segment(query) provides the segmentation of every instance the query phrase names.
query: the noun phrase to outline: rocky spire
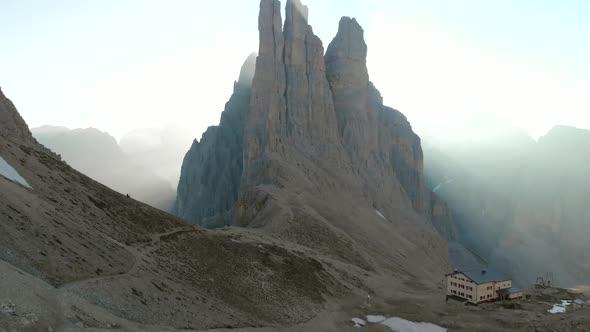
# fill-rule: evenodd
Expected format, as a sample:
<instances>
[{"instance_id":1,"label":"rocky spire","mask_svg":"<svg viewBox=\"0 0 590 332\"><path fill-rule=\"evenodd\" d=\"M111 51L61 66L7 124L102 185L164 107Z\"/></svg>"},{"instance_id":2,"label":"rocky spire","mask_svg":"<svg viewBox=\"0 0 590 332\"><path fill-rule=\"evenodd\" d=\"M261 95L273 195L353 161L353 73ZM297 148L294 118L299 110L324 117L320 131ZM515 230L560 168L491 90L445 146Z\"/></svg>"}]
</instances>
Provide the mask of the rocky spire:
<instances>
[{"instance_id":1,"label":"rocky spire","mask_svg":"<svg viewBox=\"0 0 590 332\"><path fill-rule=\"evenodd\" d=\"M368 72L366 66L367 46L364 40L364 32L362 28L358 23L355 18L342 17L339 23L339 28L337 34L330 44L326 53L326 62L331 71L336 71L337 66L341 72L344 68L352 65L352 68L348 68L347 72L356 74L353 78L360 83L366 84L368 81Z\"/></svg>"},{"instance_id":2,"label":"rocky spire","mask_svg":"<svg viewBox=\"0 0 590 332\"><path fill-rule=\"evenodd\" d=\"M20 115L11 101L7 99L0 88L0 136L10 139L18 139L27 142L33 142L32 135L26 123Z\"/></svg>"},{"instance_id":3,"label":"rocky spire","mask_svg":"<svg viewBox=\"0 0 590 332\"><path fill-rule=\"evenodd\" d=\"M354 18L344 17L340 20L338 32L328 48L325 58L328 78L332 91L338 122L338 127L344 147L348 153L354 168L364 177L368 188L380 188L378 196L395 197L395 190L402 190L410 201L414 209L423 216L430 217L430 198L424 182L423 171L423 155L419 138L413 131L405 116L398 111L385 106L379 92L370 81L366 64L367 46L364 40L364 31ZM385 186L381 184L384 179L395 185ZM401 185L399 189L394 187Z\"/></svg>"},{"instance_id":4,"label":"rocky spire","mask_svg":"<svg viewBox=\"0 0 590 332\"><path fill-rule=\"evenodd\" d=\"M294 143L317 147L320 152L324 153L331 149L339 141L337 132L336 119L330 88L326 76L326 71L324 59L324 49L321 40L313 33L313 29L308 23L308 9L298 0L288 0L286 5L285 34L285 67L287 86L286 94L287 120L288 132Z\"/></svg>"},{"instance_id":5,"label":"rocky spire","mask_svg":"<svg viewBox=\"0 0 590 332\"><path fill-rule=\"evenodd\" d=\"M279 150L280 138L286 131L286 118L285 93L286 85L284 65L284 39L282 31L282 21L279 0L262 0L260 4L259 24L259 50L256 65L256 69L252 85L252 95L250 103L250 111L247 122L245 136L247 145L244 157L244 166L249 169L250 164L260 159L263 153Z\"/></svg>"},{"instance_id":6,"label":"rocky spire","mask_svg":"<svg viewBox=\"0 0 590 332\"><path fill-rule=\"evenodd\" d=\"M377 124L375 110L370 103L369 78L366 64L367 48L364 38L363 30L354 18L344 17L340 20L338 33L328 47L325 58L327 69L327 76L331 87L338 120L338 126L344 145L354 158L365 160L372 154L376 153L377 145L376 130L368 131L364 128L375 128Z\"/></svg>"},{"instance_id":7,"label":"rocky spire","mask_svg":"<svg viewBox=\"0 0 590 332\"><path fill-rule=\"evenodd\" d=\"M284 30L281 30L280 2L276 0L262 0L260 5L259 28L260 39L259 54L256 65L256 71L252 85L252 96L245 140L247 145L244 164L246 169L256 170L255 162L265 155L273 155L290 156L288 150L294 147L316 155L323 154L335 155L340 148L336 117L330 89L326 76L323 45L308 23L308 9L298 0L288 0L286 4Z\"/></svg>"}]
</instances>

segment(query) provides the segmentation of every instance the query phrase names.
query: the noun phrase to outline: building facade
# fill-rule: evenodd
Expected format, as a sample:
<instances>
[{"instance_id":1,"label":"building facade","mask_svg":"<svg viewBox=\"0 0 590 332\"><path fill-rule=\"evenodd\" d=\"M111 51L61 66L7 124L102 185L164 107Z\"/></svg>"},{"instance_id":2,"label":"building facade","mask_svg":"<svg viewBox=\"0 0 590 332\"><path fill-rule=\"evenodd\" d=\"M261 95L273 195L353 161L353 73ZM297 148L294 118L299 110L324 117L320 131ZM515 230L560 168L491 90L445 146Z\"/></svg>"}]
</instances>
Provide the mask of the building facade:
<instances>
[{"instance_id":1,"label":"building facade","mask_svg":"<svg viewBox=\"0 0 590 332\"><path fill-rule=\"evenodd\" d=\"M512 287L512 280L507 276L495 271L485 270L460 271L456 271L450 274L446 275L446 290L447 297L458 297L466 300L471 303L475 304L488 301L513 299L522 297L522 291Z\"/></svg>"}]
</instances>

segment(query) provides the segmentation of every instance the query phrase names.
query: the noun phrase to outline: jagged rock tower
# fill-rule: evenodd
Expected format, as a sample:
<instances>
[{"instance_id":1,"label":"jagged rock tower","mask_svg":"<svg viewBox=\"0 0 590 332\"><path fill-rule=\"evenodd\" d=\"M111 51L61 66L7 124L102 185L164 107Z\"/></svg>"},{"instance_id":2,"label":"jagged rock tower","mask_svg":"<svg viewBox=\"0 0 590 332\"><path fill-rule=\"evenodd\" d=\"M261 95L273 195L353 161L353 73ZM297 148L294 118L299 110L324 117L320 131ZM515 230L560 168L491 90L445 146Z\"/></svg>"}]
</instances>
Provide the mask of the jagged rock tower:
<instances>
[{"instance_id":1,"label":"jagged rock tower","mask_svg":"<svg viewBox=\"0 0 590 332\"><path fill-rule=\"evenodd\" d=\"M298 0L287 0L285 25L281 19L280 2L276 0L261 0L259 26L260 43L257 57L251 56L247 60L218 126L208 128L200 142L195 141L184 160L175 209L175 213L196 223L214 227L230 224L260 229L264 232L316 249L369 269L379 266L411 266L411 270L443 270L448 267L445 242L432 228L432 223L444 236L453 237L446 205L435 197L424 185L421 142L402 113L383 105L380 93L370 81L366 65L367 50L362 29L355 19L344 17L340 22L338 33L324 54L323 45L308 23L308 9Z\"/></svg>"}]
</instances>

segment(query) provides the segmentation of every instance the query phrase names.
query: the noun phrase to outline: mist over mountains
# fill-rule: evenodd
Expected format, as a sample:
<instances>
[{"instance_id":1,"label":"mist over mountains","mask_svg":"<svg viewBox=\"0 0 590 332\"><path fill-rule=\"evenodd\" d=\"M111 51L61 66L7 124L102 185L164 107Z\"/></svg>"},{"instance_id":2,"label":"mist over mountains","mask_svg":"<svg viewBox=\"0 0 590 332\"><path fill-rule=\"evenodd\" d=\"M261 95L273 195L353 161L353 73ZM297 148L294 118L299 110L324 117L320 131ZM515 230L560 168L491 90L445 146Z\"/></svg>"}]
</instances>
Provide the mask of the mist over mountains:
<instances>
[{"instance_id":1,"label":"mist over mountains","mask_svg":"<svg viewBox=\"0 0 590 332\"><path fill-rule=\"evenodd\" d=\"M586 331L590 326L590 171L590 130L557 125L537 140L507 121L483 119L457 124L466 128L444 135L445 127L419 134L405 114L386 104L367 67L368 46L360 19L341 17L336 34L326 47L309 23L309 9L298 0L260 0L258 19L258 50L246 57L218 123L212 125L197 139L181 126L136 129L118 139L96 128L77 129L55 126L29 127L14 105L0 89L0 331L111 330L138 331L338 331L377 330L448 331ZM531 287L537 276L551 277L552 287Z\"/></svg>"},{"instance_id":2,"label":"mist over mountains","mask_svg":"<svg viewBox=\"0 0 590 332\"><path fill-rule=\"evenodd\" d=\"M469 248L495 268L511 273L522 287L529 285L539 276L554 275L554 284L570 287L587 283L590 278L589 249L586 239L590 236L588 203L590 175L586 168L590 160L590 130L557 125L536 142L517 128L506 127L502 134L485 141L473 141L450 145L425 143L425 172L430 186L449 204L458 230L460 243Z\"/></svg>"},{"instance_id":3,"label":"mist over mountains","mask_svg":"<svg viewBox=\"0 0 590 332\"><path fill-rule=\"evenodd\" d=\"M65 127L43 126L30 130L38 141L58 154L73 167L98 181L123 194L128 194L137 199L165 211L169 211L173 205L179 174L179 165L185 152L186 148L192 139L188 133L178 128L169 126L162 129L141 129L133 131L124 136L119 143L109 134L93 128L71 130Z\"/></svg>"},{"instance_id":4,"label":"mist over mountains","mask_svg":"<svg viewBox=\"0 0 590 332\"><path fill-rule=\"evenodd\" d=\"M453 265L462 268L477 268L487 265L512 275L520 285L527 286L538 276L552 272L558 285L571 286L586 283L590 275L584 238L589 235L586 226L590 217L585 209L588 178L586 169L590 136L586 130L558 125L536 141L522 130L503 124L497 119L462 124L470 129L461 134L454 133L445 139L441 129L420 134L426 139L420 142L400 118L393 118L394 132L390 161L398 182L403 195L411 202L412 210L427 218L448 242ZM116 190L191 221L208 227L241 224L236 215L242 190L248 181L243 177L246 145L244 135L253 130L246 127L251 118L251 90L257 67L257 53L246 59L218 127L212 125L198 141L181 128L170 126L159 129L137 129L122 137L119 143L111 136L92 128L71 130L64 127L46 126L32 129L33 135L43 144L59 154L73 167ZM309 145L323 144L322 153L327 153L337 140L345 141L346 156L338 152L329 158L341 158L346 164L358 158L379 168L370 156L380 138L371 137L367 124L374 119L359 117L358 109L365 107L351 99L342 99L346 94L361 93L359 79L367 76L362 66L363 45L354 35L359 32L354 23L344 23L332 44L349 44L351 60L344 65L355 70L340 73L338 45L325 53L326 75L333 100L327 100L328 109L335 106L335 117L322 126L320 118L309 122L288 111L287 132L279 135L305 135L296 141L309 140ZM379 104L380 96L369 81L369 102ZM311 103L328 96L307 96L303 93L290 100L310 99ZM285 67L298 75L299 67L313 66L314 58L311 64L298 63ZM326 133L337 131L341 137L326 145ZM371 181L361 166L354 171L367 181ZM424 176L421 172L421 142L424 148ZM390 219L374 201L376 214ZM329 165L330 172L337 172L338 166ZM317 88L314 77L307 77ZM308 138L303 130L312 130ZM331 128L333 122L338 124L338 129ZM296 48L286 51L298 53Z\"/></svg>"}]
</instances>

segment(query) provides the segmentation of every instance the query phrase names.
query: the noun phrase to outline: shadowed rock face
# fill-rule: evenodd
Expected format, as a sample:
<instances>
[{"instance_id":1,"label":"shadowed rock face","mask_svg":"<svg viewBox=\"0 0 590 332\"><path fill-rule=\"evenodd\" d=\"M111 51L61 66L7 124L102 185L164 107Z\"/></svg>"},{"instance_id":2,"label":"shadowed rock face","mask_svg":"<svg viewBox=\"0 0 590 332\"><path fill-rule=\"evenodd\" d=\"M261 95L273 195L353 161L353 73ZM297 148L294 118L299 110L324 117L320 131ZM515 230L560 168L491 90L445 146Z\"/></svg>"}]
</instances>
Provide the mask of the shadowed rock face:
<instances>
[{"instance_id":1,"label":"shadowed rock face","mask_svg":"<svg viewBox=\"0 0 590 332\"><path fill-rule=\"evenodd\" d=\"M242 163L243 137L245 122L249 107L251 84L254 73L256 54L251 54L242 67L239 80L234 84L234 92L227 104L221 118L220 125L209 127L202 137L200 142L195 140L184 158L180 179L177 191L177 199L173 210L176 215L209 227L219 227L233 223L233 207L237 199L243 167Z\"/></svg>"},{"instance_id":2,"label":"shadowed rock face","mask_svg":"<svg viewBox=\"0 0 590 332\"><path fill-rule=\"evenodd\" d=\"M427 221L433 221L444 236L453 237L448 208L424 186L420 140L403 114L383 105L381 95L369 80L366 64L367 47L363 38L363 30L355 20L346 17L341 20L338 32L325 54L322 43L308 23L308 9L297 0L287 0L283 27L279 0L262 0L260 4L259 29L259 50L251 87L238 98L234 92L219 126L207 131L200 142L196 142L185 158L176 206L176 213L196 223L214 226L231 223L241 226L259 228L263 231L319 250L369 269L381 264L412 264L393 257L393 252L414 250L420 258L433 263L428 268L411 266L414 275L426 275L422 269L444 270L447 266L445 243ZM242 110L238 128L226 115L230 107ZM228 127L235 143L226 143L225 136L218 133Z\"/></svg>"}]
</instances>

